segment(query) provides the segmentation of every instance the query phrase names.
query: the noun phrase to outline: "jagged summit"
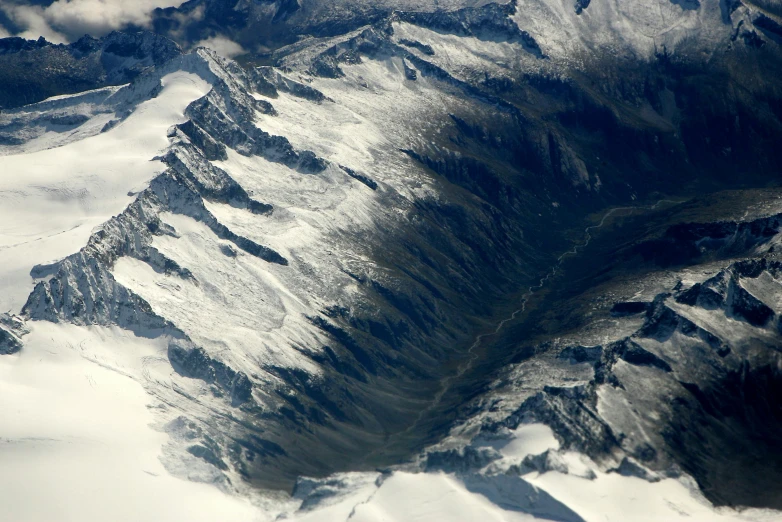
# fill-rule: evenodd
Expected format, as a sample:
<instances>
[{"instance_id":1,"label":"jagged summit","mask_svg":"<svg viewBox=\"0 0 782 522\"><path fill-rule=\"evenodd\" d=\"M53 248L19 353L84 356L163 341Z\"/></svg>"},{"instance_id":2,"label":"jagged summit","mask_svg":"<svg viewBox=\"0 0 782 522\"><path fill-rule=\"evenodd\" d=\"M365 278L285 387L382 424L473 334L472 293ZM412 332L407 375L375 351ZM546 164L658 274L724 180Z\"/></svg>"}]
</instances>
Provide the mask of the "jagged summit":
<instances>
[{"instance_id":1,"label":"jagged summit","mask_svg":"<svg viewBox=\"0 0 782 522\"><path fill-rule=\"evenodd\" d=\"M240 64L201 47L184 52L167 37L143 32L63 45L0 39L8 75L32 59L44 72L14 80L17 95L0 116L0 371L12 421L0 439L14 440L39 471L69 476L69 462L121 479L133 501L128 520L150 519L146 506L167 509L165 519L371 519L378 512L405 521L430 509L446 519L590 520L604 514L619 521L630 509L667 519L741 520L745 514L713 506L776 508L774 492L753 495L752 475L775 478L773 467L757 464L777 441L778 416L771 401L725 401L724 388L749 397L777 397L777 192L782 139L778 14L753 2L190 2L157 13L157 33L180 35L183 48L217 35L269 48L247 48ZM758 442L729 478L717 454L744 438ZM104 507L79 492L68 509L79 517L79 504L109 516L112 487ZM82 404L121 428L104 430L84 419ZM14 411L26 399L36 418L64 419L41 426ZM38 469L41 439L59 456ZM613 511L592 501L608 494Z\"/></svg>"},{"instance_id":2,"label":"jagged summit","mask_svg":"<svg viewBox=\"0 0 782 522\"><path fill-rule=\"evenodd\" d=\"M148 68L164 64L182 52L178 45L168 38L146 31L135 33L114 32L98 40L87 35L72 44L52 44L42 37L36 41L30 41L19 38L0 39L0 109L6 109L37 102L54 95L72 94L102 87L128 83Z\"/></svg>"},{"instance_id":3,"label":"jagged summit","mask_svg":"<svg viewBox=\"0 0 782 522\"><path fill-rule=\"evenodd\" d=\"M267 53L306 37L326 38L338 36L399 16L442 31L464 34L475 21L482 20L482 29L487 37L497 39L509 31L527 33L530 40L543 40L544 53L574 64L580 61L627 56L646 58L654 52L682 50L696 57L703 49L698 49L696 42L705 42L711 53L719 41L739 39L748 45L761 47L768 39L775 39L780 15L775 8L750 2L739 2L654 0L650 3L631 2L627 3L578 1L571 3L548 0L518 0L498 2L468 0L427 2L342 0L328 3L313 0L302 2L265 1L261 2L194 0L180 6L157 10L154 15L155 30L188 45L212 37L215 33L239 43L249 55Z\"/></svg>"}]
</instances>

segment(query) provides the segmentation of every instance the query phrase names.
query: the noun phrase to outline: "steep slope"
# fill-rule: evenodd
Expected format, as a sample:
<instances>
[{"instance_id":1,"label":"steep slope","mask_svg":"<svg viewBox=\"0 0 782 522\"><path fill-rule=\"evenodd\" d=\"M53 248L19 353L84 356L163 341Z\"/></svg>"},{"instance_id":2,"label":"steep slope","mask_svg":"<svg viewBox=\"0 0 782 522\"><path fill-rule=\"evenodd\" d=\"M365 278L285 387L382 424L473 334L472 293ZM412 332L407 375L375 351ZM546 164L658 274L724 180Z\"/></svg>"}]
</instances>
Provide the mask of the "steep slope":
<instances>
[{"instance_id":1,"label":"steep slope","mask_svg":"<svg viewBox=\"0 0 782 522\"><path fill-rule=\"evenodd\" d=\"M150 520L211 520L225 515L234 520L256 520L258 510L244 500L228 498L211 486L178 480L169 474L161 462L161 448L168 443L168 435L149 426L161 421L149 408L150 397L143 389L144 362L166 356L166 342L139 338L117 329L77 327L65 324L37 323L24 325L21 320L4 314L0 319L0 353L5 354L0 364L3 426L0 430L0 450L3 517L9 520ZM4 113L2 118L15 118L21 132L14 132L18 142L2 151L16 154L1 156L0 197L1 228L0 277L3 310L19 312L29 293L31 267L70 255L87 242L92 230L123 210L133 201L134 193L165 169L162 163L150 160L167 148L166 129L185 120L184 111L188 103L203 96L211 88L207 81L175 65L129 87L106 89L47 101L12 113ZM46 132L40 133L37 125L46 121ZM170 502L179 497L187 502Z\"/></svg>"},{"instance_id":2,"label":"steep slope","mask_svg":"<svg viewBox=\"0 0 782 522\"><path fill-rule=\"evenodd\" d=\"M651 218L676 225L662 227L668 248L648 250L648 238L618 247L611 238L583 255L597 255L597 265L583 264L579 272L601 273L599 277L574 280L552 282L554 293L544 297L548 304L502 336L507 366L497 365L497 380L491 385L471 384L482 389L472 403L461 406L466 419L452 430L450 437L421 456L420 469L453 473L465 483L489 483L497 487L510 476L519 477L523 484L543 489L587 519L599 514L621 519L623 511L589 507L588 499L567 489L596 492L613 480L617 502L634 502L622 489L642 487L637 479L660 485L693 476L708 500L720 506L778 507L778 463L773 449L778 443L779 330L776 317L779 288L777 250L780 224L778 194L755 193L752 200L761 208L744 212L744 221L675 222L689 213L686 205ZM550 427L554 443L524 455L508 451L528 440L526 433L539 423ZM671 520L686 515L717 520L718 514L696 514L700 508L675 500L677 513L665 513L663 506L646 505L657 517ZM700 208L713 217L726 211L726 201ZM603 256L636 259L634 269L621 262L605 261ZM691 252L671 263L669 251ZM624 233L637 233L640 220L627 226ZM779 514L756 512L750 516L775 518ZM664 494L650 492L651 500L665 498ZM514 345L525 331L529 341ZM542 324L557 337L540 332ZM647 263L636 260L643 253Z\"/></svg>"},{"instance_id":3,"label":"steep slope","mask_svg":"<svg viewBox=\"0 0 782 522\"><path fill-rule=\"evenodd\" d=\"M170 442L168 435L154 427L159 420L149 396L133 377L142 376L141 362L165 357L165 343L136 338L118 330L37 323L25 337L24 352L20 355L3 357L0 361L0 389L3 395L0 412L4 420L0 433L0 483L2 487L3 519L25 522L107 520L130 522L145 520L185 520L206 522L226 518L237 521L258 521L260 511L247 500L228 496L212 486L173 478L161 461L161 448ZM197 477L198 466L189 465L190 477Z\"/></svg>"},{"instance_id":4,"label":"steep slope","mask_svg":"<svg viewBox=\"0 0 782 522\"><path fill-rule=\"evenodd\" d=\"M73 252L85 244L93 229L124 209L133 199L133 191L141 188L163 169L159 161L150 161L168 147L165 134L170 126L183 120L183 111L190 101L203 95L210 88L204 80L185 71L172 63L168 69L161 70L152 81L141 81L124 88L99 90L75 96L54 99L0 116L1 126L16 139L1 148L7 154L0 157L3 167L2 189L3 255L3 294L1 308L18 312L29 294L29 272L33 265L53 261Z\"/></svg>"},{"instance_id":5,"label":"steep slope","mask_svg":"<svg viewBox=\"0 0 782 522\"><path fill-rule=\"evenodd\" d=\"M320 5L187 3L180 9L221 8L237 23L207 17L219 30L249 31L245 14L291 8L273 24L323 24L318 37L276 42L277 50L263 58L276 66L242 67L205 49L150 62L144 54L130 84L55 98L1 114L2 171L15 174L0 181L5 247L0 252L3 306L13 314L0 319L0 351L22 367L45 349L45 335L100 340L72 345L84 358L137 380L151 396L155 426L170 435L162 456L169 473L251 496L258 486L294 490L294 497L266 509L298 516L409 517L412 513L394 510L390 498L421 488L453 496L475 517L592 519L601 508L562 489L575 485L594 496L613 489L619 509L651 510L659 516L738 517L734 512L719 513L688 486L691 474L712 503L775 508L773 497L725 496L724 470L710 468L714 453L687 460L690 438L640 437L628 423L662 434L675 415L663 407L654 424L626 411L667 404L668 395L650 399L645 388L659 382L677 391L684 412L696 411L691 397L721 381L701 368L722 360L721 356L675 357L677 350L701 350L702 330L738 347L720 370L733 386L745 361L773 363L773 352L740 347L774 342L773 315L746 295L773 302L775 269L766 260L760 286L732 267L708 284L725 290L710 309L684 284L671 295L617 306L616 314L647 313L620 328L623 335L593 343L545 344L576 327L554 315L564 307L556 275L603 276L601 262L582 248L602 226L624 211L663 211L699 192L776 183L782 158L775 144L782 136L779 44L770 28L774 14L751 3L728 9L718 2L634 4L527 2L389 12L384 4L362 4L345 26L333 26ZM643 241L636 234L626 239L637 248L608 262L631 264L658 251L673 252L666 265L706 262L695 254L713 248L725 258L755 256L779 226L769 222L727 226L715 240L749 230L733 250L682 230ZM744 313L740 340L713 331L723 316L704 317L701 309ZM133 338L129 358L108 356L102 347L114 336ZM332 475L400 464L429 447L413 466L386 472ZM655 501L639 506L625 492L642 487ZM658 340L665 321L677 323L682 335ZM104 56L112 39L151 37L113 35L93 45ZM751 490L752 465L733 490ZM575 301L594 290L587 284L578 284Z\"/></svg>"},{"instance_id":6,"label":"steep slope","mask_svg":"<svg viewBox=\"0 0 782 522\"><path fill-rule=\"evenodd\" d=\"M489 4L488 0L383 0L375 2L368 2L361 0L341 0L326 3L318 0L265 0L259 1L233 0L226 2L215 0L191 0L179 6L155 10L152 15L155 32L166 35L186 46L217 36L227 38L237 43L250 53L264 53L295 41L303 35L322 37L339 35L385 18L396 10L405 9L427 12L450 10Z\"/></svg>"},{"instance_id":7,"label":"steep slope","mask_svg":"<svg viewBox=\"0 0 782 522\"><path fill-rule=\"evenodd\" d=\"M602 220L592 227L594 246L585 248L576 271L562 265L563 273L531 292L530 298L544 301L496 336L495 381L486 383L487 368L464 376L459 393L474 398L460 405L461 419L443 441L427 449L413 463L376 473L300 481L293 493L304 501L293 519L316 520L327 513L334 518L400 520L423 513L447 518L451 508L458 509L458 519L512 519L517 512L548 520L776 520L780 513L746 506L778 507L778 463L773 449L778 442L779 331L776 317L779 294L777 248L780 240L779 192L738 192L720 199L682 204L665 210L624 209L631 219ZM697 215L724 216L721 221L702 223L685 221ZM488 499L504 513L477 507L479 499ZM390 498L410 498L411 508L392 505ZM648 249L649 242L668 242L668 249ZM690 253L672 264L669 251ZM709 506L710 501L720 506L745 506L739 511ZM617 246L616 235L635 239ZM620 225L622 231L604 232L599 229ZM440 494L450 500L445 504L432 500ZM593 277L572 278L587 272ZM429 503L418 505L419 495Z\"/></svg>"},{"instance_id":8,"label":"steep slope","mask_svg":"<svg viewBox=\"0 0 782 522\"><path fill-rule=\"evenodd\" d=\"M100 40L87 36L69 45L56 45L48 42L42 37L37 41L27 41L21 38L10 38L0 39L0 109L12 108L40 101L51 96L76 93L105 86L120 85L127 83L150 67L164 64L182 52L177 45L169 39L147 32L133 34L116 32Z\"/></svg>"},{"instance_id":9,"label":"steep slope","mask_svg":"<svg viewBox=\"0 0 782 522\"><path fill-rule=\"evenodd\" d=\"M403 256L417 255L431 233L428 226L417 230L399 222L421 217L410 213L418 193L427 198L426 179L419 177L421 188L410 186L416 171L405 167L406 155L397 151L387 159L372 153L371 158L393 169L374 180L342 164L365 165L355 156L365 145L357 141L338 162L327 163L311 152L298 152L285 138L269 135L251 123L257 112L261 128L276 112L269 103L249 96L255 81L233 65L201 50L170 65L205 76L213 86L209 94L186 108L191 121L168 132L172 146L162 159L169 167L138 194L134 203L92 235L86 248L62 261L33 268L32 275L39 281L22 312L31 319L105 325L116 324L144 336L170 335L169 359L179 374L205 381L189 384L191 394L221 410L240 408L241 420L234 426L215 425L212 437L229 447L226 432L247 448L231 462L250 477L255 473L285 477L275 465L326 467L336 457L321 447L283 448L294 426L309 427L302 437L322 437L325 429L334 432L333 450L344 459L356 443L378 445L384 433L406 418L390 412L412 410L419 396L432 386L438 371L427 367L433 358L447 357L450 342L445 339L466 335L453 318L467 309L458 302L493 290L490 278L475 281L466 275L481 263L502 263L507 247L464 252L461 241L468 229L444 237L438 247L423 247L438 256L437 249L460 253L451 271L465 273L457 282L423 276L415 263L378 265L375 251L382 238L367 239L367 230L386 229L391 236L407 228L411 244L397 250ZM488 219L462 206L462 223L475 227ZM323 395L335 379L341 380L343 399ZM395 405L381 399L387 386L399 395ZM215 331L212 318L221 316L226 330ZM409 346L391 360L387 346L398 349ZM248 464L258 452L265 466ZM326 415L312 417L313 407L325 408ZM355 314L349 334L341 324ZM256 77L262 88L272 88L261 75ZM346 424L361 427L346 437ZM225 316L226 303L233 302L233 313ZM356 334L375 341L358 343ZM461 284L459 298L450 285ZM288 114L296 118L293 101ZM357 117L342 109L342 117ZM144 82L153 84L157 72Z\"/></svg>"}]
</instances>

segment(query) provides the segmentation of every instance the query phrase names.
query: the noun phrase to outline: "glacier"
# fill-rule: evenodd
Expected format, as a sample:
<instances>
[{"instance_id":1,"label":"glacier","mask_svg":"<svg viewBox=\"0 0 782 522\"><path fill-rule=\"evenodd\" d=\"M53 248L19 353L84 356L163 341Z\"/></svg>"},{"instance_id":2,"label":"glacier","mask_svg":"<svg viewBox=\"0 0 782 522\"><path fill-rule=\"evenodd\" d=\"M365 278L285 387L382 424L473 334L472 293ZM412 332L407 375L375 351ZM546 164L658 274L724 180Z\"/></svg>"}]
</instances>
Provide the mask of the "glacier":
<instances>
[{"instance_id":1,"label":"glacier","mask_svg":"<svg viewBox=\"0 0 782 522\"><path fill-rule=\"evenodd\" d=\"M505 4L470 2L417 10L393 1L372 6L342 1L325 19L318 2L237 4L236 13L286 12L279 23L321 29L270 52L274 65L230 60L205 47L183 52L157 34L141 33L50 48L43 41L4 51L58 60L59 53L94 53L117 70L81 92L66 92L0 112L0 406L0 497L10 520L773 520L779 517L776 490L758 491L753 473L772 483L779 378L780 288L778 165L779 105L777 13L753 2L650 2L520 0ZM353 22L327 29L347 9ZM204 0L156 14L170 17Z\"/></svg>"}]
</instances>

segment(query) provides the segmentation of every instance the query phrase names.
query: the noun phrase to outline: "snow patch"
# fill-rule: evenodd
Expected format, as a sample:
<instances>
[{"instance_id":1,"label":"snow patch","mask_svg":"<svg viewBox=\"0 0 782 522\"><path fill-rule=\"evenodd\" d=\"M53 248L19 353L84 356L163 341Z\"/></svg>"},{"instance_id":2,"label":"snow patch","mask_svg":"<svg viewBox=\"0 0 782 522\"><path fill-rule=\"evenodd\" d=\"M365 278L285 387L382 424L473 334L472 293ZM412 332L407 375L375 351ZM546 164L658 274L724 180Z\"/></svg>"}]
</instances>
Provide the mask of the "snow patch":
<instances>
[{"instance_id":1,"label":"snow patch","mask_svg":"<svg viewBox=\"0 0 782 522\"><path fill-rule=\"evenodd\" d=\"M17 355L0 357L0 419L0 488L2 492L3 520L28 522L71 521L87 522L109 520L120 522L137 522L153 520L181 520L211 522L215 520L251 521L260 519L259 513L247 500L228 496L212 486L181 480L170 476L161 462L161 449L169 436L150 427L154 421L149 396L140 384L147 361L165 357L166 345L162 340L141 339L119 329L91 328L41 322L32 325L23 350Z\"/></svg>"},{"instance_id":2,"label":"snow patch","mask_svg":"<svg viewBox=\"0 0 782 522\"><path fill-rule=\"evenodd\" d=\"M210 85L198 76L184 72L173 72L162 79L163 89L157 97L144 102L124 121L109 131L59 147L30 153L0 156L0 287L4 290L0 295L0 310L20 310L32 288L29 273L33 266L53 261L74 253L85 245L93 229L121 211L131 202L134 193L144 188L153 177L165 170L165 165L152 159L168 147L167 131L170 126L184 121L184 109L193 101L209 91Z\"/></svg>"}]
</instances>

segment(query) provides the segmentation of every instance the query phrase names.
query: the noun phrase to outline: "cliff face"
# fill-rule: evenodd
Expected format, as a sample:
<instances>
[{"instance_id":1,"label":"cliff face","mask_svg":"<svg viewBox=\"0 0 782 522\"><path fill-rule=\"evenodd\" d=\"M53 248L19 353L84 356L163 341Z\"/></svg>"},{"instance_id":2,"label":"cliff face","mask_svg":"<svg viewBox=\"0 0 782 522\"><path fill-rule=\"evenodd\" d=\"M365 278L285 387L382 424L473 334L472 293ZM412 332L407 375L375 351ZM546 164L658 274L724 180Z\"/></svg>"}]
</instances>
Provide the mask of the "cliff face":
<instances>
[{"instance_id":1,"label":"cliff face","mask_svg":"<svg viewBox=\"0 0 782 522\"><path fill-rule=\"evenodd\" d=\"M27 267L34 284L19 317L0 319L0 353L24 353L25 320L121 329L166 344L167 377L145 371L134 377L168 409L160 418L173 439L168 465L196 459L209 479L231 490L253 485L291 488L304 504L319 505L331 483L298 478L390 466L417 456L417 472L455 472L473 493L506 488L538 498L539 515L578 520L581 514L524 477L530 472L570 474L589 481L630 475L654 482L691 474L713 503L777 508L773 495L752 494L752 473L773 473L771 467L746 465L729 482L716 454L744 439L758 442L739 453L758 457L776 445L774 400L778 384L777 260L778 210L696 221L680 218L699 198L725 189L744 190L776 184L782 158L780 58L775 12L753 4L709 1L633 3L521 1L500 5L481 2L415 9L405 4L250 2L191 2L158 13L157 31L197 42L217 30L247 46L258 29L269 26L269 50L243 57L244 67L203 48L184 54L162 35L118 33L65 46L2 39L8 75L32 59L46 71L18 81L8 107L75 90L101 88L9 110L0 115L0 161L10 170L21 156L61 149L63 173L77 161L73 145L127 131L134 118L150 110L176 84L193 100L164 127L151 129L154 167L126 194L81 192L37 175L28 183L0 187L3 197L61 201L76 214L98 219L92 208L102 196L128 199L64 257ZM556 444L522 454L503 449L529 424L546 424ZM117 141L116 160L96 162L95 186L119 179L127 136ZM582 303L597 295L607 330L583 326L592 311ZM620 275L640 267L643 300ZM635 212L652 220L625 231L613 226ZM616 248L596 253L588 245L612 237ZM748 202L712 203L715 215ZM64 77L53 64L62 64L78 86L52 80ZM526 513L537 510L532 502L515 506ZM590 461L578 468L570 452Z\"/></svg>"},{"instance_id":2,"label":"cliff face","mask_svg":"<svg viewBox=\"0 0 782 522\"><path fill-rule=\"evenodd\" d=\"M509 364L497 367L493 385L464 384L479 389L476 400L462 406L465 420L457 425L447 439L421 456L424 468L452 470L469 478L512 474L527 478L528 472L584 474L572 457L573 451L589 456L596 464L591 480L598 479L600 469L657 482L686 474L693 476L708 499L718 505L779 508L777 490L748 486L756 480L776 484L778 463L774 456L759 457L777 444L779 367L778 270L779 215L738 222L680 223L662 229L667 245L655 251L656 256L639 255L654 239L618 246L600 245L592 255L622 257L622 262L584 269L599 274L584 295L564 277L550 284L558 298L547 298L551 310L540 309L524 326L511 328L497 343L513 345L521 333L543 322L557 337L537 333L545 342L520 344L504 360ZM504 453L490 450L514 441L514 432L533 422L550 426L561 445L520 461L510 461ZM670 251L689 251L696 244L697 256L671 262ZM773 209L778 207L775 194L759 198ZM688 213L682 208L668 212L669 216ZM628 271L627 260L634 259L635 268ZM575 329L568 315L580 324Z\"/></svg>"},{"instance_id":3,"label":"cliff face","mask_svg":"<svg viewBox=\"0 0 782 522\"><path fill-rule=\"evenodd\" d=\"M180 48L171 40L162 36L147 32L133 34L115 32L101 39L97 39L87 36L69 45L55 45L42 38L37 41L28 41L21 38L0 38L0 109L7 109L38 102L55 95L72 94L107 86L121 85L130 82L146 69L164 64L181 53Z\"/></svg>"},{"instance_id":4,"label":"cliff face","mask_svg":"<svg viewBox=\"0 0 782 522\"><path fill-rule=\"evenodd\" d=\"M279 485L303 473L319 473L364 459L355 446L378 447L387 431L404 428L406 415L448 369L432 362L461 356L451 340L469 336L460 319L479 314L480 305L504 294L500 285L520 276L518 270L499 270L522 258L524 233L511 233L516 225L473 198L459 193L439 205L428 178L401 151L363 152L379 136L371 135L331 161L263 128L276 129L301 142L279 119L299 117L299 106L323 118L346 119L350 111L313 88L268 71L245 71L207 51L199 51L147 72L131 85L110 94L99 113L156 96L163 79L174 70L198 76L212 87L209 93L186 107L186 122L168 129L169 148L158 158L168 167L135 196L132 204L93 233L84 249L60 261L32 268L36 285L22 311L30 319L86 325L119 326L141 336L170 338L169 361L181 377L199 380L194 395L237 421L213 426L203 434L218 443L208 460L251 479ZM407 116L399 113L387 115L402 133ZM331 139L328 134L303 144L322 148ZM125 124L121 117L100 130L109 134ZM19 151L43 138L39 136L13 146ZM181 398L171 399L185 413L191 409ZM333 433L323 448L316 441L326 433ZM311 443L293 442L292 430ZM208 425L213 422L210 414L198 420ZM394 392L396 402L382 398ZM56 109L68 113L72 105Z\"/></svg>"}]
</instances>

